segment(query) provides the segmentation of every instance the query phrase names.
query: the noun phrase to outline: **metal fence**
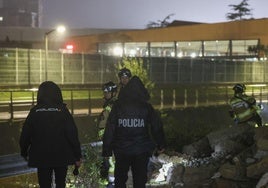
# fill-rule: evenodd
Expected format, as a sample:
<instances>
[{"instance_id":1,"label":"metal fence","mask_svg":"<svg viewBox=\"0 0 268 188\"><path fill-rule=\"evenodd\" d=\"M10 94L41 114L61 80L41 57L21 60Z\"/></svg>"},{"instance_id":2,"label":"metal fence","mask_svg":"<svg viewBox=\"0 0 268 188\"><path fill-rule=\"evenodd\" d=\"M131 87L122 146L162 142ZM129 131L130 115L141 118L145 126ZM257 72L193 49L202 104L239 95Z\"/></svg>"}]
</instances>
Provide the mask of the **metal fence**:
<instances>
[{"instance_id":1,"label":"metal fence","mask_svg":"<svg viewBox=\"0 0 268 188\"><path fill-rule=\"evenodd\" d=\"M156 109L176 109L192 107L223 105L227 105L229 100L233 95L232 84L226 84L188 85L179 84L181 85L173 85L158 87L152 91L152 96L150 101ZM27 90L11 90L3 91L0 92L0 120L6 120L22 118L26 117L31 107L36 104L37 91ZM102 110L103 101L100 88L96 89L62 89L64 100L73 115L92 115L100 113ZM255 97L258 103L266 104L268 100L268 86L251 85L247 87L246 93ZM95 92L99 92L98 96Z\"/></svg>"},{"instance_id":2,"label":"metal fence","mask_svg":"<svg viewBox=\"0 0 268 188\"><path fill-rule=\"evenodd\" d=\"M26 49L6 49L0 49L0 86L37 85L44 81L47 74L47 80L51 80L59 84L67 85L70 84L100 84L110 80L117 80L115 65L122 59L119 57L108 56L96 54L66 54L54 51L49 51L47 64L45 64L45 54L44 50ZM144 66L148 69L150 79L157 83L227 83L234 83L238 82L249 83L260 83L268 81L266 74L268 71L267 61L235 61L220 59L210 59L190 58L186 59L163 57L143 57Z\"/></svg>"}]
</instances>

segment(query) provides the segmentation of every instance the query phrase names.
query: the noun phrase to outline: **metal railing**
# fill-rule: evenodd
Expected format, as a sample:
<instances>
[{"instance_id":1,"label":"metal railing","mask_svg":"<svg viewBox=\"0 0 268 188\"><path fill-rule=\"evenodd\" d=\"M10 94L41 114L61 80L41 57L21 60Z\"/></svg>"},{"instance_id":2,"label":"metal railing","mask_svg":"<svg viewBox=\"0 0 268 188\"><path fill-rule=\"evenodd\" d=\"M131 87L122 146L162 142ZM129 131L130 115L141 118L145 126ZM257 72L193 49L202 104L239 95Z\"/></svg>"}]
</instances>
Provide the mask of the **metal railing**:
<instances>
[{"instance_id":1,"label":"metal railing","mask_svg":"<svg viewBox=\"0 0 268 188\"><path fill-rule=\"evenodd\" d=\"M211 84L207 85L183 85L161 86L154 89L152 98L149 100L156 109L174 109L190 107L194 107L216 105L221 105L228 104L228 100L233 96L232 85L230 84ZM103 100L101 94L97 96L92 96L92 93L100 89L91 90L91 89L85 90L72 89L68 90L62 90L65 95L64 101L72 114L75 115L88 115L97 114L102 111ZM30 90L22 91L28 93L28 99L26 96L23 100L15 98L15 93L21 91L9 91L10 95L10 99L5 101L0 101L0 120L24 119L27 115L31 107L36 104L36 93ZM268 86L264 85L252 85L247 87L247 94L255 97L258 103L268 102ZM83 96L75 96L79 94L83 93ZM67 97L66 93L70 93Z\"/></svg>"}]
</instances>

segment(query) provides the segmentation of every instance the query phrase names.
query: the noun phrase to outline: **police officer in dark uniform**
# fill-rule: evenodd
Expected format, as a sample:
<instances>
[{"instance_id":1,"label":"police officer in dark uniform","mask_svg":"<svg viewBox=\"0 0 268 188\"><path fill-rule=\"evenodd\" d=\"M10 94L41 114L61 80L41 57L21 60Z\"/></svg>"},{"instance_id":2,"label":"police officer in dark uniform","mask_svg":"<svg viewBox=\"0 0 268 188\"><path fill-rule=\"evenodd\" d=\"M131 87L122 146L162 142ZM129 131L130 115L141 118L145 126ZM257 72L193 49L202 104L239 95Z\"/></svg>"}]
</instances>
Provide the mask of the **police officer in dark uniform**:
<instances>
[{"instance_id":1,"label":"police officer in dark uniform","mask_svg":"<svg viewBox=\"0 0 268 188\"><path fill-rule=\"evenodd\" d=\"M74 164L78 168L81 164L81 156L82 158L80 142L78 136L78 131L73 118L65 104L63 102L62 94L60 88L53 81L44 81L39 87L37 98L37 104L30 111L23 125L20 140L21 156L28 161L28 166L37 168L38 181L41 188L50 188L52 185L52 177L53 171L55 176L55 183L57 188L65 188L65 182L68 166Z\"/></svg>"},{"instance_id":2,"label":"police officer in dark uniform","mask_svg":"<svg viewBox=\"0 0 268 188\"><path fill-rule=\"evenodd\" d=\"M120 68L118 75L121 87L124 87L128 83L132 76L131 72L130 70L126 68L122 68L121 70Z\"/></svg>"},{"instance_id":3,"label":"police officer in dark uniform","mask_svg":"<svg viewBox=\"0 0 268 188\"><path fill-rule=\"evenodd\" d=\"M103 140L103 150L102 155L105 157L109 157L114 153L116 163L115 166L115 187L120 188L125 188L128 177L128 172L131 168L133 179L133 188L145 188L147 180L147 167L151 154L156 148L159 152L163 152L165 145L165 140L162 123L160 117L153 108L151 104L148 103L149 95L142 82L137 76L133 76L120 92L120 95L114 105L108 119L105 130Z\"/></svg>"}]
</instances>

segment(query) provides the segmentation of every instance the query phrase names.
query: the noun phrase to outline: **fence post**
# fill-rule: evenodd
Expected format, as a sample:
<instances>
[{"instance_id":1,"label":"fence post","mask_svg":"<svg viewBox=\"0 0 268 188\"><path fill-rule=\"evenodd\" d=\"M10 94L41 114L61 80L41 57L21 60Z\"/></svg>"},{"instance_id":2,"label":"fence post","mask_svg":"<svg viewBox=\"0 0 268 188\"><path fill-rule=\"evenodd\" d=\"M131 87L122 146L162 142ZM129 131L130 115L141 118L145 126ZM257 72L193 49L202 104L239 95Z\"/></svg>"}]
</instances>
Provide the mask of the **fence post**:
<instances>
[{"instance_id":1,"label":"fence post","mask_svg":"<svg viewBox=\"0 0 268 188\"><path fill-rule=\"evenodd\" d=\"M195 106L198 107L199 103L199 93L197 88L195 91L196 102L195 100Z\"/></svg>"},{"instance_id":2,"label":"fence post","mask_svg":"<svg viewBox=\"0 0 268 188\"><path fill-rule=\"evenodd\" d=\"M16 85L19 85L19 70L18 66L19 68L18 63L18 48L16 48L16 53L15 58L16 56L15 61L15 69L16 69L15 73L16 75L15 74L16 80Z\"/></svg>"},{"instance_id":3,"label":"fence post","mask_svg":"<svg viewBox=\"0 0 268 188\"><path fill-rule=\"evenodd\" d=\"M177 108L176 107L176 91L177 90L173 89L173 109Z\"/></svg>"},{"instance_id":4,"label":"fence post","mask_svg":"<svg viewBox=\"0 0 268 188\"><path fill-rule=\"evenodd\" d=\"M90 117L91 113L91 94L89 89L88 91L88 114Z\"/></svg>"},{"instance_id":5,"label":"fence post","mask_svg":"<svg viewBox=\"0 0 268 188\"><path fill-rule=\"evenodd\" d=\"M163 109L164 104L163 99L164 101L163 97L164 99L163 94L164 96L163 89L161 89L160 100L161 101L160 104L160 109Z\"/></svg>"},{"instance_id":6,"label":"fence post","mask_svg":"<svg viewBox=\"0 0 268 188\"><path fill-rule=\"evenodd\" d=\"M188 103L187 105L187 89L185 89L184 92L184 107L187 107Z\"/></svg>"},{"instance_id":7,"label":"fence post","mask_svg":"<svg viewBox=\"0 0 268 188\"><path fill-rule=\"evenodd\" d=\"M64 53L61 53L61 83L63 86L64 82Z\"/></svg>"},{"instance_id":8,"label":"fence post","mask_svg":"<svg viewBox=\"0 0 268 188\"><path fill-rule=\"evenodd\" d=\"M225 86L226 94L225 93L226 97L226 104L230 103L229 102L228 90L228 86Z\"/></svg>"},{"instance_id":9,"label":"fence post","mask_svg":"<svg viewBox=\"0 0 268 188\"><path fill-rule=\"evenodd\" d=\"M32 91L32 106L34 106L34 91Z\"/></svg>"},{"instance_id":10,"label":"fence post","mask_svg":"<svg viewBox=\"0 0 268 188\"><path fill-rule=\"evenodd\" d=\"M73 90L71 90L71 112L72 116L74 113L74 109L73 96Z\"/></svg>"},{"instance_id":11,"label":"fence post","mask_svg":"<svg viewBox=\"0 0 268 188\"><path fill-rule=\"evenodd\" d=\"M13 93L14 92L10 91L10 118L11 120L14 119L14 115L13 102Z\"/></svg>"}]
</instances>

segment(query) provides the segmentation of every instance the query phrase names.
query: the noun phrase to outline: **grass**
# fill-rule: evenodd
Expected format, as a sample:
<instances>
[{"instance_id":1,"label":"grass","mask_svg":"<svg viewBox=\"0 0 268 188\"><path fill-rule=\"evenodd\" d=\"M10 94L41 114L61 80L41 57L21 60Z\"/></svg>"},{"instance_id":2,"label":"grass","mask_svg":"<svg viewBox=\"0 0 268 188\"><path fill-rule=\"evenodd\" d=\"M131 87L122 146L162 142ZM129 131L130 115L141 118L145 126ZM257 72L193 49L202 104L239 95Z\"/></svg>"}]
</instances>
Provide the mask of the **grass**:
<instances>
[{"instance_id":1,"label":"grass","mask_svg":"<svg viewBox=\"0 0 268 188\"><path fill-rule=\"evenodd\" d=\"M0 94L0 102L6 102L11 100L11 96L12 94L12 99L13 101L30 100L34 99L36 102L37 95L37 91L33 91L27 90L29 91L1 91ZM63 99L66 100L68 100L72 98L73 96L73 99L88 99L90 95L90 98L95 99L102 98L102 91L100 90L62 90Z\"/></svg>"},{"instance_id":2,"label":"grass","mask_svg":"<svg viewBox=\"0 0 268 188\"><path fill-rule=\"evenodd\" d=\"M30 174L26 174L15 176L3 178L0 178L0 188L34 188L39 187L38 184L37 175L36 173L32 173Z\"/></svg>"}]
</instances>

